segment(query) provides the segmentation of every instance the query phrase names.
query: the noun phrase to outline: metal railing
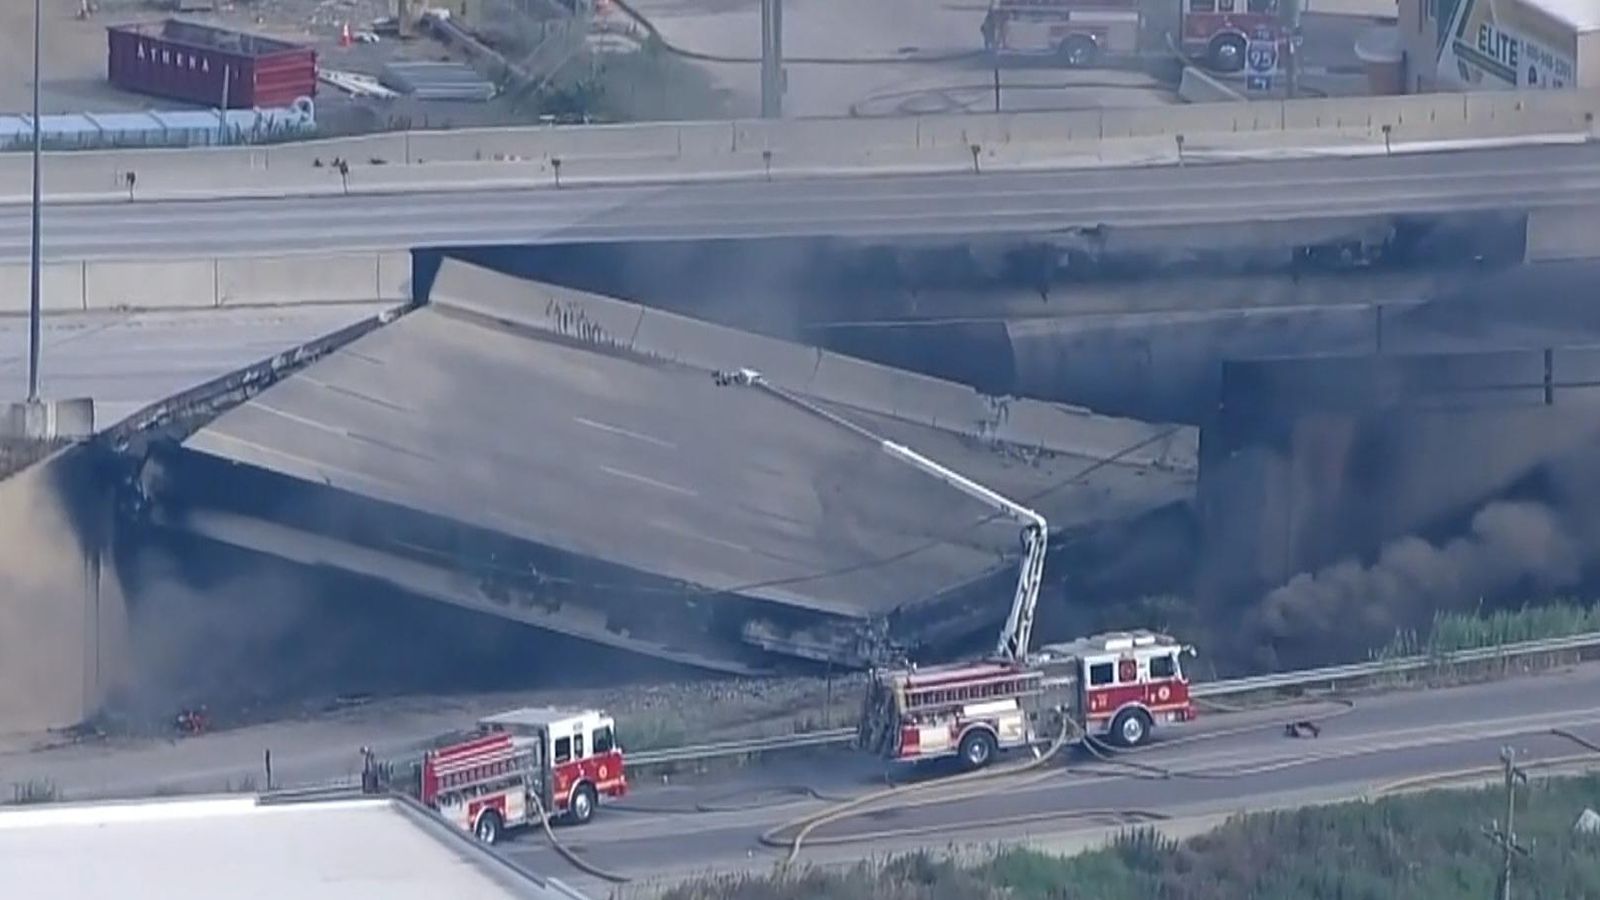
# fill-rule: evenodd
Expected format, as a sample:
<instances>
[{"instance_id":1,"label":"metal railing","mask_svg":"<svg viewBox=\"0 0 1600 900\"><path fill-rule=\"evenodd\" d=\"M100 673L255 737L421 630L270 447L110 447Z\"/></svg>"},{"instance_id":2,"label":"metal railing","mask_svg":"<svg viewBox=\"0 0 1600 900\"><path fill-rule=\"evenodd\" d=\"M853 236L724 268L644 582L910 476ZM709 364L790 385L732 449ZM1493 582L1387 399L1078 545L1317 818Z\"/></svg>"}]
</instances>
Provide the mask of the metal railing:
<instances>
[{"instance_id":1,"label":"metal railing","mask_svg":"<svg viewBox=\"0 0 1600 900\"><path fill-rule=\"evenodd\" d=\"M1196 698L1217 698L1263 692L1338 686L1368 679L1419 672L1435 668L1600 648L1600 631L1563 637L1522 642L1445 653L1431 654L1193 684L1190 694ZM849 743L856 735L855 727L841 727L797 734L775 735L627 753L628 767L635 768L691 763L744 755L837 746ZM350 777L265 792L271 802L292 802L341 796L360 789L360 778Z\"/></svg>"},{"instance_id":2,"label":"metal railing","mask_svg":"<svg viewBox=\"0 0 1600 900\"><path fill-rule=\"evenodd\" d=\"M629 767L659 765L707 760L718 758L779 750L791 750L834 745L847 742L857 733L853 726L795 734L761 737L673 748L628 752L626 757Z\"/></svg>"},{"instance_id":3,"label":"metal railing","mask_svg":"<svg viewBox=\"0 0 1600 900\"><path fill-rule=\"evenodd\" d=\"M1544 639L1443 653L1414 656L1196 684L1190 694L1196 697L1234 696L1254 692L1331 685L1381 676L1413 672L1444 666L1465 664L1600 647L1600 632L1590 632L1560 638Z\"/></svg>"},{"instance_id":4,"label":"metal railing","mask_svg":"<svg viewBox=\"0 0 1600 900\"><path fill-rule=\"evenodd\" d=\"M1485 662L1600 647L1600 631L1583 634L1437 654L1430 654L1194 684L1190 694L1197 698L1217 698L1261 692L1341 685L1373 678L1423 671L1438 667ZM856 728L838 728L802 734L765 737L632 753L627 756L630 766L679 764L763 752L784 751L846 744L855 737Z\"/></svg>"}]
</instances>

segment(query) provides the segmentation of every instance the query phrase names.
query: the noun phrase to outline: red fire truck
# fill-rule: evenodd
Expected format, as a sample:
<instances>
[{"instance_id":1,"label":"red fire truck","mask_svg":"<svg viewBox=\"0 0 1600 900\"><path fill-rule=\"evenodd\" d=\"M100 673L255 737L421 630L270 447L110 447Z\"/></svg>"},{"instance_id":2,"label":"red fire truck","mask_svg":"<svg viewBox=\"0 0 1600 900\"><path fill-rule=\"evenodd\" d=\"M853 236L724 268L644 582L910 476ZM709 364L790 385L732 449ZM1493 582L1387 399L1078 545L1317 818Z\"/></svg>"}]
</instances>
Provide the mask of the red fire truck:
<instances>
[{"instance_id":1,"label":"red fire truck","mask_svg":"<svg viewBox=\"0 0 1600 900\"><path fill-rule=\"evenodd\" d=\"M1175 11L1147 0L991 0L981 28L986 50L1001 55L1052 55L1071 66L1086 67L1108 57L1119 58L1168 53L1174 44L1184 55L1218 72L1231 73L1243 69L1248 41L1265 35L1281 43L1287 33L1278 0L1173 0Z\"/></svg>"},{"instance_id":2,"label":"red fire truck","mask_svg":"<svg viewBox=\"0 0 1600 900\"><path fill-rule=\"evenodd\" d=\"M617 744L613 719L601 711L588 709L522 708L484 718L470 733L443 737L422 758L413 788L419 800L487 844L494 844L506 829L540 823L540 814L582 825L591 819L603 798L621 797L628 791L622 749Z\"/></svg>"},{"instance_id":3,"label":"red fire truck","mask_svg":"<svg viewBox=\"0 0 1600 900\"><path fill-rule=\"evenodd\" d=\"M1104 736L1127 747L1144 743L1153 725L1189 721L1194 714L1180 657L1193 651L1169 636L1146 631L1108 633L1029 651L1048 538L1048 526L1043 516L900 445L884 441L882 449L1021 523L1024 552L1009 614L993 654L989 659L935 666L890 668L873 672L859 726L858 745L894 760L912 762L956 755L974 770L990 763L999 750L1038 746L1064 734L1075 739Z\"/></svg>"},{"instance_id":4,"label":"red fire truck","mask_svg":"<svg viewBox=\"0 0 1600 900\"><path fill-rule=\"evenodd\" d=\"M908 464L1020 524L1023 555L1008 617L992 655L987 659L925 667L909 666L875 670L869 682L857 737L857 745L895 760L914 761L957 755L972 769L987 765L1000 750L1041 745L1061 735L1105 736L1128 747L1144 743L1154 725L1187 721L1195 717L1180 657L1193 650L1168 636L1145 631L1109 633L1029 650L1048 542L1048 526L1044 516L898 443L883 439L862 426L766 381L758 371L715 372L716 384L754 387L875 442L886 455Z\"/></svg>"},{"instance_id":5,"label":"red fire truck","mask_svg":"<svg viewBox=\"0 0 1600 900\"><path fill-rule=\"evenodd\" d=\"M1022 660L1001 659L880 672L870 683L858 740L864 748L897 761L910 762L956 756L969 768L983 767L1001 750L1036 747L1054 740L1064 727L1072 737L1093 736L1130 748L1145 743L1154 725L1189 721L1194 715L1180 657L1192 650L1168 636L1145 631L1100 634L1065 644L1046 645Z\"/></svg>"}]
</instances>

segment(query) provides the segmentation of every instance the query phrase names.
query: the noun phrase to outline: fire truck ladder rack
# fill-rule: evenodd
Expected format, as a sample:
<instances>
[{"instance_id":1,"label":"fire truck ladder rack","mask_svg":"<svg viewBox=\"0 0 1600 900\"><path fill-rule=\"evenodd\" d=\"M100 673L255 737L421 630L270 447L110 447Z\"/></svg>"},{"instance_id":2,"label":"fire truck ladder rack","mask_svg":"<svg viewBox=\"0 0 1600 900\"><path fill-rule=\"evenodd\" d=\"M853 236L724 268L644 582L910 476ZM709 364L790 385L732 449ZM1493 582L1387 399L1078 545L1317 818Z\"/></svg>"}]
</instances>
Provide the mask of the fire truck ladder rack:
<instances>
[{"instance_id":1,"label":"fire truck ladder rack","mask_svg":"<svg viewBox=\"0 0 1600 900\"><path fill-rule=\"evenodd\" d=\"M997 642L996 653L1001 659L1020 660L1027 656L1042 577L1048 541L1048 524L1043 516L944 466L905 446L878 436L869 430L767 381L759 372L747 368L729 372L718 372L713 376L718 385L752 386L875 443L887 455L906 463L994 509L997 513L1023 524L1022 541L1025 550L1009 615Z\"/></svg>"}]
</instances>

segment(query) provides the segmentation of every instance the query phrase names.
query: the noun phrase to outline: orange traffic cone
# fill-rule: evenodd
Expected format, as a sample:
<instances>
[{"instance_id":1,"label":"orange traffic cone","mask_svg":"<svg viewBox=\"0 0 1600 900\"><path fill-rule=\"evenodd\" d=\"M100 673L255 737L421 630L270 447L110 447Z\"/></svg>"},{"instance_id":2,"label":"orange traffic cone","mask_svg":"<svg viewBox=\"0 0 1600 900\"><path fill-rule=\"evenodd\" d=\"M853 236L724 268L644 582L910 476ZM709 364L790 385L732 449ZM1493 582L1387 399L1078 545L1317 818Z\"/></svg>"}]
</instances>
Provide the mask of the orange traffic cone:
<instances>
[{"instance_id":1,"label":"orange traffic cone","mask_svg":"<svg viewBox=\"0 0 1600 900\"><path fill-rule=\"evenodd\" d=\"M350 47L354 43L348 22L344 22L341 27L341 31L339 39L339 46L344 47Z\"/></svg>"}]
</instances>

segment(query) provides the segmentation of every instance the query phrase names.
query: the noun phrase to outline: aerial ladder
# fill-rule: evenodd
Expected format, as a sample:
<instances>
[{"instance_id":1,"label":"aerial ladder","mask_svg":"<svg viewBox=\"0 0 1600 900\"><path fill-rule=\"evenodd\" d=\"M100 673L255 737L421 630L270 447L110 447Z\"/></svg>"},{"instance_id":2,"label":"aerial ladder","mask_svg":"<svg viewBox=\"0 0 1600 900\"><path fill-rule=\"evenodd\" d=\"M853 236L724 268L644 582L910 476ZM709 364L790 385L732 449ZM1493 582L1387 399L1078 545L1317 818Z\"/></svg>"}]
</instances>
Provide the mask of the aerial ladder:
<instances>
[{"instance_id":1,"label":"aerial ladder","mask_svg":"<svg viewBox=\"0 0 1600 900\"><path fill-rule=\"evenodd\" d=\"M1024 552L1008 618L999 635L995 652L1000 659L1022 662L1028 654L1048 542L1048 525L1042 515L928 458L906 446L886 439L798 395L770 383L757 370L744 369L714 372L714 380L720 386L736 385L753 387L829 421L876 444L884 453L917 469L994 509L996 513L1022 525L1021 540Z\"/></svg>"}]
</instances>

